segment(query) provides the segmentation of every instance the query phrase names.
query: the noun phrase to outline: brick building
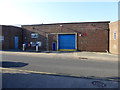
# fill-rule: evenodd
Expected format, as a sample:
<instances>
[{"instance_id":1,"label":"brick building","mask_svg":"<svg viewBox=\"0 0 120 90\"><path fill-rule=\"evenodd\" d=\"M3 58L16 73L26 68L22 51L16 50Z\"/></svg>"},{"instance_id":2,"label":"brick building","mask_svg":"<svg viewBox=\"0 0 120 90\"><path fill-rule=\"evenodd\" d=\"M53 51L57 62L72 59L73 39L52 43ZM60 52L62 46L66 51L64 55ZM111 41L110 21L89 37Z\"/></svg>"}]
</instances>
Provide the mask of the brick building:
<instances>
[{"instance_id":1,"label":"brick building","mask_svg":"<svg viewBox=\"0 0 120 90\"><path fill-rule=\"evenodd\" d=\"M22 25L22 27L9 26L1 25L0 27L0 31L3 31L1 32L0 33L0 41L2 45L1 45L3 50L17 50L22 49L22 44L25 43L26 43L27 47L27 49L34 50L35 50L36 42L39 46L39 50L42 51L46 51L44 50L51 51L95 51L106 52L106 50L109 51L109 21L105 21L101 22L86 22L68 23L61 23L47 24L29 25Z\"/></svg>"},{"instance_id":2,"label":"brick building","mask_svg":"<svg viewBox=\"0 0 120 90\"><path fill-rule=\"evenodd\" d=\"M30 49L35 49L35 45L37 42L39 46L39 50L48 50L57 51L55 50L62 51L77 51L75 50L82 51L97 51L104 52L109 51L109 21L103 21L101 22L86 22L68 23L62 23L48 24L30 25L22 25L23 31L23 42L26 42L30 44L31 46L27 48Z\"/></svg>"},{"instance_id":3,"label":"brick building","mask_svg":"<svg viewBox=\"0 0 120 90\"><path fill-rule=\"evenodd\" d=\"M0 43L2 47L0 47L4 50L17 50L22 48L22 41L23 43L22 36L22 28L13 26L0 25Z\"/></svg>"}]
</instances>

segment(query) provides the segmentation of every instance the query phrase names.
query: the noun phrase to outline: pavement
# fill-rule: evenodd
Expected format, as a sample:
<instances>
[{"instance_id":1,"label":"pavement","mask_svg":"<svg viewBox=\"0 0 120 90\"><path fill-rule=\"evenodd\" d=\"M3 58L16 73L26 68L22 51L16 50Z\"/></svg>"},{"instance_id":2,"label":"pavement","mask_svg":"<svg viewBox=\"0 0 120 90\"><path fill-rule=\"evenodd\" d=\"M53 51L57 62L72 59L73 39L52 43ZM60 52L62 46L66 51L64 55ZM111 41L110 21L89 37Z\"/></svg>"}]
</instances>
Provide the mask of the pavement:
<instances>
[{"instance_id":1,"label":"pavement","mask_svg":"<svg viewBox=\"0 0 120 90\"><path fill-rule=\"evenodd\" d=\"M65 52L52 52L52 53L62 56L69 56L67 57L74 56L84 58L97 59L105 60L114 61L118 61L118 55L114 54L107 53L103 52L70 52L72 53L67 52L63 53Z\"/></svg>"},{"instance_id":2,"label":"pavement","mask_svg":"<svg viewBox=\"0 0 120 90\"><path fill-rule=\"evenodd\" d=\"M36 54L43 55L55 55L67 57L74 57L72 56L79 58L77 57L83 58L98 59L112 61L118 61L118 55L117 54L113 54L105 52L70 52L56 51L38 51L40 52L30 51L0 51L2 53L6 53L4 52L8 53L9 52L9 53L13 52L17 54L26 54L30 55L28 54L36 55L34 54L38 55Z\"/></svg>"}]
</instances>

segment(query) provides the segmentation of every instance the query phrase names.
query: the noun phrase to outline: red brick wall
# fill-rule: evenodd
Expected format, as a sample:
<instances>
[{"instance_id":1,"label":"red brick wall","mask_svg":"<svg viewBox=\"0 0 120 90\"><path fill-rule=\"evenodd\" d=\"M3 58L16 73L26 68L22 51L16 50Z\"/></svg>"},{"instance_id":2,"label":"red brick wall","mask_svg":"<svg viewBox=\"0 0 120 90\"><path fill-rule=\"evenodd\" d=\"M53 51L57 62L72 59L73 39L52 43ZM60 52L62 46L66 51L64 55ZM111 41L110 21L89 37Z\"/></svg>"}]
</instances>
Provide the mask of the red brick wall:
<instances>
[{"instance_id":1,"label":"red brick wall","mask_svg":"<svg viewBox=\"0 0 120 90\"><path fill-rule=\"evenodd\" d=\"M2 43L2 48L3 50L7 49L5 50L14 49L15 48L14 43L14 37L17 36L18 36L18 45L19 43L18 48L21 49L22 47L22 28L11 26L6 26L2 25L2 36L4 36L4 41Z\"/></svg>"},{"instance_id":2,"label":"red brick wall","mask_svg":"<svg viewBox=\"0 0 120 90\"><path fill-rule=\"evenodd\" d=\"M57 48L57 35L55 34L49 34L48 42L48 46L49 50L52 50L52 42L56 42L56 50Z\"/></svg>"},{"instance_id":3,"label":"red brick wall","mask_svg":"<svg viewBox=\"0 0 120 90\"><path fill-rule=\"evenodd\" d=\"M48 33L77 33L77 50L88 51L106 51L108 48L108 34L109 26L109 22L88 22L84 23L65 23L53 24L49 24L33 25L23 25L22 27L27 30L24 30L24 37L26 36L27 39L25 40L25 39L23 40L29 42L32 41L37 41L37 40L41 41L43 45L40 49L41 50L46 50L46 38L47 40L46 35ZM55 35L49 34L49 38L48 39L49 43L48 44L49 46L49 50L52 50L52 42L57 42L57 36ZM39 37L39 38L35 40L31 39L31 35L30 34L31 32L35 32L40 33L38 34L42 37ZM81 36L80 38L79 34L81 33L81 34L86 33L87 35L85 36ZM63 25L63 27L60 27L60 25Z\"/></svg>"},{"instance_id":4,"label":"red brick wall","mask_svg":"<svg viewBox=\"0 0 120 90\"><path fill-rule=\"evenodd\" d=\"M38 48L41 50L46 50L46 33L42 32L38 32L37 30L33 30L32 32L32 30L28 30L24 29L23 32L23 44L25 42L29 43L32 42L36 43L38 41L42 41L41 47ZM39 33L38 37L40 38L31 38L31 33L32 33L35 32ZM35 51L35 47L28 47L28 49L34 49Z\"/></svg>"}]
</instances>

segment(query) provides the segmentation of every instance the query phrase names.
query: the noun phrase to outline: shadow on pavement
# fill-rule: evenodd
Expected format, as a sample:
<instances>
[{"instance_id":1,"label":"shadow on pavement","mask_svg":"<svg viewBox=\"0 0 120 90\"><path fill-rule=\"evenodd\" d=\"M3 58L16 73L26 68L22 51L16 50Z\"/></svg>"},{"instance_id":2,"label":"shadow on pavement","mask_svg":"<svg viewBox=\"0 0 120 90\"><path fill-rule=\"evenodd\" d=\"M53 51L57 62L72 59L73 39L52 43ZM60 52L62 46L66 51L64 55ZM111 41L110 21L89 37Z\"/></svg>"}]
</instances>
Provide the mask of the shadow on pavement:
<instances>
[{"instance_id":1,"label":"shadow on pavement","mask_svg":"<svg viewBox=\"0 0 120 90\"><path fill-rule=\"evenodd\" d=\"M27 65L28 65L28 63L18 62L11 62L7 61L4 61L0 62L0 67L6 68L17 67L23 67Z\"/></svg>"}]
</instances>

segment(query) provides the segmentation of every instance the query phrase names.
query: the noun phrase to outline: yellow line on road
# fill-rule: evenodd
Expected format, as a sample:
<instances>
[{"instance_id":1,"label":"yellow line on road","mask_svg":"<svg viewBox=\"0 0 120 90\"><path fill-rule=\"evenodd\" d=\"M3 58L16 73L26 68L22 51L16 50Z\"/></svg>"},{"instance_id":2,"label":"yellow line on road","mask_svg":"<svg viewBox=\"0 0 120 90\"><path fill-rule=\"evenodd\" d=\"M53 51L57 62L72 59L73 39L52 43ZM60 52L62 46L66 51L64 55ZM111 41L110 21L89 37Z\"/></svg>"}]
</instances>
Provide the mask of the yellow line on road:
<instances>
[{"instance_id":1,"label":"yellow line on road","mask_svg":"<svg viewBox=\"0 0 120 90\"><path fill-rule=\"evenodd\" d=\"M5 70L14 70L22 72L30 73L34 73L47 74L55 74L57 73L52 73L44 72L34 71L26 70L22 70L10 68L1 68L0 66L0 69Z\"/></svg>"},{"instance_id":2,"label":"yellow line on road","mask_svg":"<svg viewBox=\"0 0 120 90\"><path fill-rule=\"evenodd\" d=\"M0 69L5 70L12 70L10 71L14 70L12 71L17 71L25 73L37 73L42 74L53 75L57 75L70 76L75 77L79 77L81 76L73 75L68 75L60 73L54 73L44 72L34 71L26 70L22 70L10 68L4 68L0 67Z\"/></svg>"},{"instance_id":3,"label":"yellow line on road","mask_svg":"<svg viewBox=\"0 0 120 90\"><path fill-rule=\"evenodd\" d=\"M75 55L73 56L77 56L77 52L72 53Z\"/></svg>"},{"instance_id":4,"label":"yellow line on road","mask_svg":"<svg viewBox=\"0 0 120 90\"><path fill-rule=\"evenodd\" d=\"M0 67L1 70L10 70L17 71L25 73L36 73L50 75L56 75L67 76L81 78L87 78L87 76L85 77L81 76L83 77L76 75L69 75L56 73L42 72L37 71L23 70L16 69L10 68L4 68ZM101 78L102 81L102 79L105 80L115 81L115 79L109 79ZM93 79L100 79L96 77L97 78L90 78ZM119 78L117 81L119 81L120 82ZM89 77L88 76L88 78L89 78Z\"/></svg>"}]
</instances>

